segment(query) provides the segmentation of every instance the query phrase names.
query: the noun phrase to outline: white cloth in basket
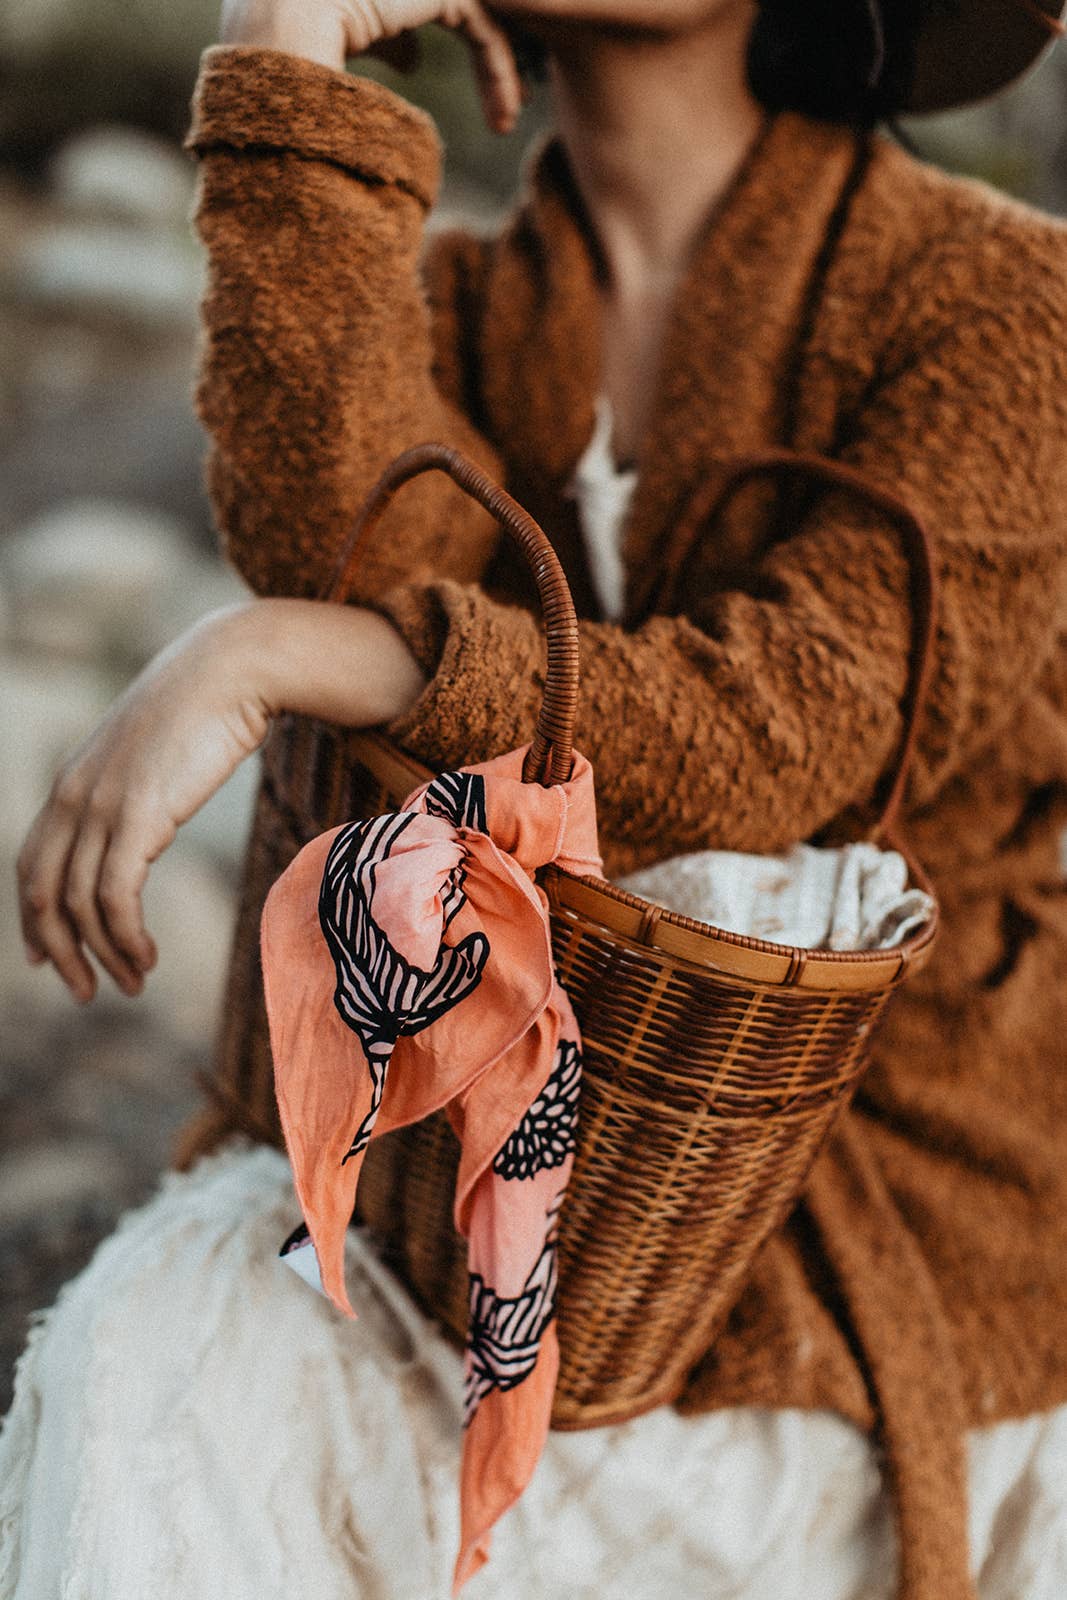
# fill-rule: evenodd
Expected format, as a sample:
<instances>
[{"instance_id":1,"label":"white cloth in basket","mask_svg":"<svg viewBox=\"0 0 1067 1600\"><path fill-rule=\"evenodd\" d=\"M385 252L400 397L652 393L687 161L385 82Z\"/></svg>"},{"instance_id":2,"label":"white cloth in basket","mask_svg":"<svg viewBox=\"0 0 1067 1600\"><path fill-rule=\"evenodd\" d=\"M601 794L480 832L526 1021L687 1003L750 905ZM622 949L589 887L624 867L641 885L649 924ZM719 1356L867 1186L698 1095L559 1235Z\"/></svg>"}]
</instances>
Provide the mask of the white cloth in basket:
<instances>
[{"instance_id":1,"label":"white cloth in basket","mask_svg":"<svg viewBox=\"0 0 1067 1600\"><path fill-rule=\"evenodd\" d=\"M707 850L673 858L620 879L619 886L663 907L732 932L781 944L841 951L889 948L900 944L927 921L933 912L932 898L919 889L908 887L908 868L901 854L862 842L837 849L822 849L802 844L777 857Z\"/></svg>"}]
</instances>

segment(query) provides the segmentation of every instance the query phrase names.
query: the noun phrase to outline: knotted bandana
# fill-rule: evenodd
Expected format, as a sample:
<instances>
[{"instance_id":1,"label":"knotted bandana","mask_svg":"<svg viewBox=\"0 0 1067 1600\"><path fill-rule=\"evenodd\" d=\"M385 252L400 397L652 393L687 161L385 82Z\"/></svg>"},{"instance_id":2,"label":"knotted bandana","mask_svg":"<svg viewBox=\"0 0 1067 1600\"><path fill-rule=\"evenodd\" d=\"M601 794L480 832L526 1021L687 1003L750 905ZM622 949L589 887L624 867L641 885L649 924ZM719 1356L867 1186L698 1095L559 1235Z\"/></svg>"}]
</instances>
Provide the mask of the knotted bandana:
<instances>
[{"instance_id":1,"label":"knotted bandana","mask_svg":"<svg viewBox=\"0 0 1067 1600\"><path fill-rule=\"evenodd\" d=\"M533 875L550 861L578 873L599 873L592 770L577 754L569 782L548 788L521 782L522 750L483 765L445 774L411 795L400 812L337 827L309 843L275 884L266 900L261 927L261 953L278 1103L303 1221L281 1251L348 1316L354 1316L344 1285L344 1245L364 1152L372 1137L445 1109L462 1145L454 1206L456 1226L469 1242L470 1304L466 1366L466 1424L461 1474L461 1545L455 1569L456 1592L487 1560L490 1530L531 1478L547 1434L558 1366L555 1324L557 1219L574 1158L582 1047L575 1018L553 969L547 902Z\"/></svg>"}]
</instances>

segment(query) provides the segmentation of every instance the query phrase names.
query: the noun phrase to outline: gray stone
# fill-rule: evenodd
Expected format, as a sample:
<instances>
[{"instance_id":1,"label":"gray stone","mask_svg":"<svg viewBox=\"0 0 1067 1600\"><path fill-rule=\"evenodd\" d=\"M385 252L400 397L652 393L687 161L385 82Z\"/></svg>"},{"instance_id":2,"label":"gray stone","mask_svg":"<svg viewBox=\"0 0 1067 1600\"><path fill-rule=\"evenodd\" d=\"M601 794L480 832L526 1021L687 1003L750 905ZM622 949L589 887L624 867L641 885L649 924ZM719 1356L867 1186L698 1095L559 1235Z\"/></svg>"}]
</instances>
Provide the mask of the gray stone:
<instances>
[{"instance_id":1,"label":"gray stone","mask_svg":"<svg viewBox=\"0 0 1067 1600\"><path fill-rule=\"evenodd\" d=\"M191 163L170 143L127 127L103 126L83 131L65 142L48 169L53 201L65 210L89 216L119 218L153 229L163 227L186 232L195 180Z\"/></svg>"},{"instance_id":2,"label":"gray stone","mask_svg":"<svg viewBox=\"0 0 1067 1600\"><path fill-rule=\"evenodd\" d=\"M202 257L191 238L147 233L136 227L113 223L58 221L44 225L13 242L5 268L6 290L31 305L89 316L107 316L151 330L195 325L203 279Z\"/></svg>"},{"instance_id":3,"label":"gray stone","mask_svg":"<svg viewBox=\"0 0 1067 1600\"><path fill-rule=\"evenodd\" d=\"M46 324L32 328L32 342L20 352L19 391L19 409L22 415L47 426L54 420L70 421L88 396L95 400L99 390L99 380L107 358L107 341L98 330L68 325L50 326ZM54 488L50 498L56 498Z\"/></svg>"},{"instance_id":4,"label":"gray stone","mask_svg":"<svg viewBox=\"0 0 1067 1600\"><path fill-rule=\"evenodd\" d=\"M102 1142L65 1140L32 1145L6 1154L0 1174L0 1225L8 1226L13 1223L34 1218L43 1211L81 1203L87 1198L114 1193L116 1176L114 1163L108 1146Z\"/></svg>"},{"instance_id":5,"label":"gray stone","mask_svg":"<svg viewBox=\"0 0 1067 1600\"><path fill-rule=\"evenodd\" d=\"M211 860L212 864L221 869L226 882L234 884L238 867L243 858L250 832L253 807L260 774L260 759L256 756L245 761L207 803L183 825L181 837Z\"/></svg>"},{"instance_id":6,"label":"gray stone","mask_svg":"<svg viewBox=\"0 0 1067 1600\"><path fill-rule=\"evenodd\" d=\"M170 1036L187 1047L206 1049L210 1044L221 1004L236 909L235 895L217 868L180 834L178 840L150 869L144 895L146 925L158 945L159 961L147 978L143 995L138 1001Z\"/></svg>"},{"instance_id":7,"label":"gray stone","mask_svg":"<svg viewBox=\"0 0 1067 1600\"><path fill-rule=\"evenodd\" d=\"M5 0L0 12L0 52L26 60L77 49L88 65L96 61L133 62L187 72L195 63L197 49L217 35L219 0L140 0L133 6L126 0Z\"/></svg>"},{"instance_id":8,"label":"gray stone","mask_svg":"<svg viewBox=\"0 0 1067 1600\"><path fill-rule=\"evenodd\" d=\"M24 646L90 658L109 656L139 663L161 646L160 630L151 620L162 613L168 629L193 567L199 581L203 564L191 550L192 537L181 522L155 510L127 503L86 499L63 503L23 527L4 547L0 562L15 609L14 636Z\"/></svg>"},{"instance_id":9,"label":"gray stone","mask_svg":"<svg viewBox=\"0 0 1067 1600\"><path fill-rule=\"evenodd\" d=\"M46 660L30 661L9 656L0 658L0 726L4 732L5 757L0 782L0 860L6 853L12 861L34 817L44 802L57 769L97 723L113 696L108 678L93 668Z\"/></svg>"},{"instance_id":10,"label":"gray stone","mask_svg":"<svg viewBox=\"0 0 1067 1600\"><path fill-rule=\"evenodd\" d=\"M61 502L91 498L124 504L131 499L177 517L194 534L200 551L215 556L217 549L203 486L204 439L192 410L193 362L186 338L168 340L162 356L155 340L136 350L119 327L74 328L67 320L52 327L42 318L23 318L18 340L8 336L9 327L0 322L0 345L10 359L14 414L0 426L0 537L13 536L23 524L53 510ZM4 373L0 362L0 418Z\"/></svg>"}]
</instances>

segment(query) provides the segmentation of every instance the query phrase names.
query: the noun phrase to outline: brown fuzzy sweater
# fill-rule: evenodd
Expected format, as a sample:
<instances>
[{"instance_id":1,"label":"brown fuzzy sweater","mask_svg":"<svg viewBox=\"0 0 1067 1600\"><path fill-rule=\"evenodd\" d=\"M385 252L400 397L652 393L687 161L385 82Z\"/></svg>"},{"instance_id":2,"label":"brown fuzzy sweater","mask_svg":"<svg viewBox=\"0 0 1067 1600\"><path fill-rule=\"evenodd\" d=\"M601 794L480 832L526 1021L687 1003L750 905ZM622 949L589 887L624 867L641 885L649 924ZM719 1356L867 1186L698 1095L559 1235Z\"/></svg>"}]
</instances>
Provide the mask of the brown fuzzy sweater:
<instances>
[{"instance_id":1,"label":"brown fuzzy sweater","mask_svg":"<svg viewBox=\"0 0 1067 1600\"><path fill-rule=\"evenodd\" d=\"M859 1096L817 1165L801 1205L761 1256L727 1329L694 1372L682 1405L695 1411L731 1404L831 1407L877 1434L896 1493L907 1600L967 1598L964 1429L1067 1402L1067 892L1061 846L1067 806L1067 228L976 183L944 176L889 143L786 113L772 118L706 229L676 300L623 547L630 609L621 627L599 618L566 485L591 432L599 374L598 256L558 143L543 151L521 204L498 237L423 233L438 181L439 145L429 120L383 88L270 52L229 48L205 56L190 142L202 161L199 225L212 261L199 403L212 439L210 486L230 559L260 593L310 595L322 588L362 496L393 453L424 438L444 438L480 458L543 523L560 552L581 612L583 691L577 742L594 763L608 874L682 851L712 847L771 851L836 829L872 802L898 750L911 621L899 534L847 491L747 490L698 544L676 598L654 594L682 500L739 454L783 443L840 457L909 500L933 532L944 592L935 681L907 806L908 831L940 890L946 924L935 960L895 1001ZM393 734L430 764L483 759L529 737L544 661L524 579L483 514L437 476L405 489L365 558L360 595L396 620L433 679ZM260 1013L254 932L265 888L286 863L270 850L261 814L249 859L224 1041L242 1037L235 1092L264 1109L271 1068ZM219 1115L190 1133L185 1160L227 1132Z\"/></svg>"}]
</instances>

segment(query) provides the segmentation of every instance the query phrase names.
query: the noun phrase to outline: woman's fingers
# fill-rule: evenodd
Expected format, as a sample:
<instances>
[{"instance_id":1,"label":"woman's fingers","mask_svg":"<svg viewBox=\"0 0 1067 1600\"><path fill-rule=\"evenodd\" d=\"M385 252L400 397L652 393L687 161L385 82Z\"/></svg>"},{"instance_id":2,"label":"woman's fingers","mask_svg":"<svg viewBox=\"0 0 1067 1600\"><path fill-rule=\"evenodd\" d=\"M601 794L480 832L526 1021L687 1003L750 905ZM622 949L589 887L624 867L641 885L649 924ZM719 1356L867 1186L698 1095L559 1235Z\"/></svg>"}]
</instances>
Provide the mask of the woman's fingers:
<instances>
[{"instance_id":1,"label":"woman's fingers","mask_svg":"<svg viewBox=\"0 0 1067 1600\"><path fill-rule=\"evenodd\" d=\"M65 908L63 895L67 864L73 843L77 818L50 804L39 816L29 834L18 859L17 871L21 928L28 955L31 951L35 959L48 959L75 996L81 1000L89 1000L95 991L95 975L81 948L77 931Z\"/></svg>"},{"instance_id":2,"label":"woman's fingers","mask_svg":"<svg viewBox=\"0 0 1067 1600\"><path fill-rule=\"evenodd\" d=\"M523 86L507 34L488 14L478 0L456 0L445 7L440 21L461 33L470 48L486 118L494 132L507 133L514 128L523 105Z\"/></svg>"},{"instance_id":3,"label":"woman's fingers","mask_svg":"<svg viewBox=\"0 0 1067 1600\"><path fill-rule=\"evenodd\" d=\"M79 832L68 862L64 894L66 909L81 938L124 993L131 995L138 994L143 986L143 977L138 965L117 946L103 920L101 902L102 874L105 858L109 851L109 819L106 813L95 813L90 809Z\"/></svg>"},{"instance_id":4,"label":"woman's fingers","mask_svg":"<svg viewBox=\"0 0 1067 1600\"><path fill-rule=\"evenodd\" d=\"M27 958L36 963L49 959L77 999L88 1000L96 990L95 974L82 946L87 946L124 992L132 996L143 988L143 972L155 964L157 951L143 924L141 895L148 872L151 829L120 809L118 818L98 802L66 793L62 779L29 833L18 863L19 909Z\"/></svg>"},{"instance_id":5,"label":"woman's fingers","mask_svg":"<svg viewBox=\"0 0 1067 1600\"><path fill-rule=\"evenodd\" d=\"M98 902L108 932L116 948L141 970L146 970L155 964L157 953L155 944L145 928L141 895L149 872L149 862L140 832L130 820L122 823L110 839L100 872L98 891Z\"/></svg>"}]
</instances>

